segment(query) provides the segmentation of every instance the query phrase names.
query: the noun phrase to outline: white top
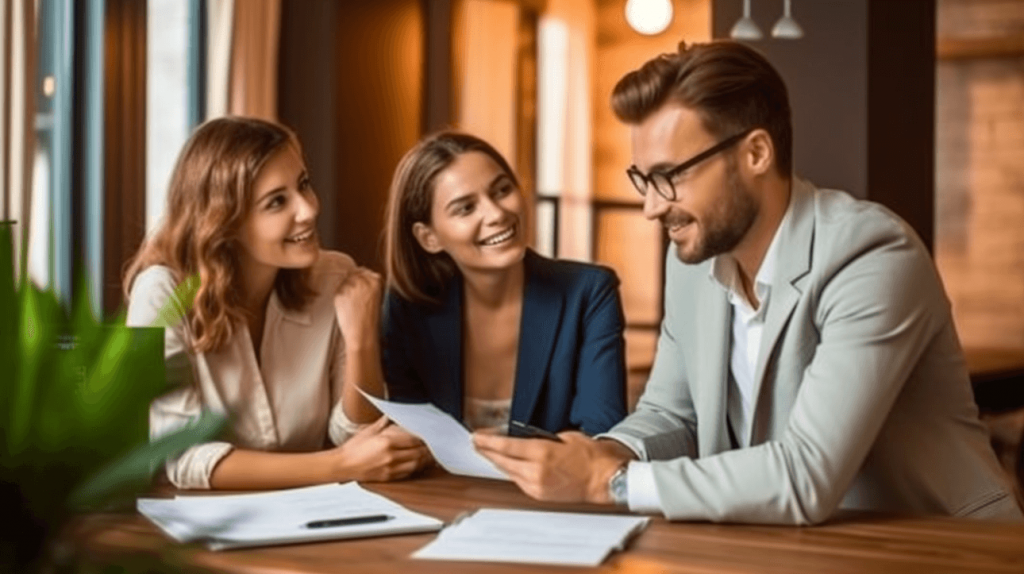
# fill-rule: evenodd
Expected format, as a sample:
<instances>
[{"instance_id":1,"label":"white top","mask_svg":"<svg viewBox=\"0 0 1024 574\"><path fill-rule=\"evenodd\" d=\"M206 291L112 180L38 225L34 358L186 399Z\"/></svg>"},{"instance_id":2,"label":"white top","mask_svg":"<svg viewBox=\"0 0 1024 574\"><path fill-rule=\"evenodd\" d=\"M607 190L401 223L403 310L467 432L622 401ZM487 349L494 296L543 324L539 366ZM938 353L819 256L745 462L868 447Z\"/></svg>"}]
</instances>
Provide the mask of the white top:
<instances>
[{"instance_id":1,"label":"white top","mask_svg":"<svg viewBox=\"0 0 1024 574\"><path fill-rule=\"evenodd\" d=\"M129 298L127 325L165 327L165 359L170 392L154 400L150 409L150 440L185 426L205 409L230 414L229 442L211 442L193 446L176 459L167 462L167 478L178 488L208 488L213 468L235 446L251 450L299 452L320 450L330 442L338 446L360 428L345 417L341 402L344 379L345 346L336 319L332 297L338 285L356 265L350 257L338 252L322 251L312 271L312 286L318 294L302 311L285 310L274 292L268 302L260 353L261 361L257 362L247 324L237 325L232 337L220 350L202 353L191 352L193 336L187 320L168 325L168 312L159 312L169 303L179 310L187 308L180 299L171 300L177 283L168 267L152 266L142 271L134 281Z\"/></svg>"},{"instance_id":2,"label":"white top","mask_svg":"<svg viewBox=\"0 0 1024 574\"><path fill-rule=\"evenodd\" d=\"M489 428L494 428L503 434L507 429L510 419L510 414L512 399L481 399L466 397L464 403L464 420L469 429L474 430Z\"/></svg>"},{"instance_id":3,"label":"white top","mask_svg":"<svg viewBox=\"0 0 1024 574\"><path fill-rule=\"evenodd\" d=\"M757 309L746 299L740 279L738 264L734 258L728 255L718 256L711 261L710 272L711 279L720 285L727 293L733 312L729 386L727 396L728 423L740 448L748 447L754 407L755 374L777 256L777 240L781 229L790 221L791 201L775 233L755 278L755 293ZM630 462L627 468L628 507L633 511L651 513L662 512L662 504L655 485L653 470L649 462L642 462L647 455L630 447L641 460Z\"/></svg>"},{"instance_id":4,"label":"white top","mask_svg":"<svg viewBox=\"0 0 1024 574\"><path fill-rule=\"evenodd\" d=\"M754 280L755 302L748 301L742 286L738 262L729 255L715 257L710 268L711 278L725 290L733 311L730 375L727 404L728 420L739 447L749 447L750 431L752 419L755 382L754 376L759 356L763 329L771 291L771 286L777 255L777 230ZM778 228L782 228L788 218L788 210Z\"/></svg>"}]
</instances>

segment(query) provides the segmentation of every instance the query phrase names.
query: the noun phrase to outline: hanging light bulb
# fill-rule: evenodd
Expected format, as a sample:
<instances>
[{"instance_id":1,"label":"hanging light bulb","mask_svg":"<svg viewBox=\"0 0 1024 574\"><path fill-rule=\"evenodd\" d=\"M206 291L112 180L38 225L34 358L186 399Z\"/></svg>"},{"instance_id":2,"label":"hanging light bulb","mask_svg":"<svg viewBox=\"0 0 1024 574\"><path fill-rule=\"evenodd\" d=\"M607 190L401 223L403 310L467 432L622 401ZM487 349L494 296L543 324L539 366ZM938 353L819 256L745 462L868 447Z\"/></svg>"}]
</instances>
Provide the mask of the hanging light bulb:
<instances>
[{"instance_id":1,"label":"hanging light bulb","mask_svg":"<svg viewBox=\"0 0 1024 574\"><path fill-rule=\"evenodd\" d=\"M628 23L636 32L646 35L656 35L666 30L671 23L673 16L673 6L671 0L628 0L625 7L625 16Z\"/></svg>"},{"instance_id":2,"label":"hanging light bulb","mask_svg":"<svg viewBox=\"0 0 1024 574\"><path fill-rule=\"evenodd\" d=\"M798 39L804 36L802 28L791 15L791 0L785 0L784 7L784 14L775 24L772 30L772 36L776 38L793 39Z\"/></svg>"},{"instance_id":3,"label":"hanging light bulb","mask_svg":"<svg viewBox=\"0 0 1024 574\"><path fill-rule=\"evenodd\" d=\"M744 0L744 5L743 16L735 24L731 30L730 35L733 39L742 40L757 40L762 39L763 35L760 29L750 15L750 0Z\"/></svg>"}]
</instances>

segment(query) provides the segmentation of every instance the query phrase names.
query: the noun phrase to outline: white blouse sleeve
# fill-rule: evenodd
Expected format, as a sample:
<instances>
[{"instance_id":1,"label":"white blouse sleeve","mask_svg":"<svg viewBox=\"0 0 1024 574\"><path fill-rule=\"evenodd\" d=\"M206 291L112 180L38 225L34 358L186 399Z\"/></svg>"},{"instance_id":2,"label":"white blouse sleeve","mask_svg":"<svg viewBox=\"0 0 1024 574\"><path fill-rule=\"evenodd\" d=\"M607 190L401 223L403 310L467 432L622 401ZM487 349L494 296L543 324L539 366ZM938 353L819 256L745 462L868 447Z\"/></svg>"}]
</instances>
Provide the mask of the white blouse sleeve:
<instances>
[{"instance_id":1,"label":"white blouse sleeve","mask_svg":"<svg viewBox=\"0 0 1024 574\"><path fill-rule=\"evenodd\" d=\"M331 442L337 446L342 444L350 438L365 426L351 421L344 412L341 399L336 404L331 413L329 427L328 431Z\"/></svg>"},{"instance_id":2,"label":"white blouse sleeve","mask_svg":"<svg viewBox=\"0 0 1024 574\"><path fill-rule=\"evenodd\" d=\"M330 368L331 397L334 404L330 416L328 428L328 436L334 446L342 444L366 425L353 422L345 414L342 400L345 381L345 371L346 357L345 344L339 328L336 323L332 333L334 351ZM354 260L348 255L332 251L322 251L320 264L318 268L320 275L317 279L318 288L334 291L356 266Z\"/></svg>"},{"instance_id":3,"label":"white blouse sleeve","mask_svg":"<svg viewBox=\"0 0 1024 574\"><path fill-rule=\"evenodd\" d=\"M344 342L339 329L335 327L331 335L334 340L334 352L330 369L331 387L331 396L334 403L330 416L328 427L328 435L333 445L340 445L350 438L366 425L353 422L347 416L344 411L342 398L345 379L345 363L346 359Z\"/></svg>"},{"instance_id":4,"label":"white blouse sleeve","mask_svg":"<svg viewBox=\"0 0 1024 574\"><path fill-rule=\"evenodd\" d=\"M203 406L196 382L188 334L183 321L174 321L173 316L182 317L187 307L174 297L175 282L171 271L165 267L155 266L142 271L134 280L129 299L126 322L127 326L157 326L165 328L165 361L167 380L170 391L151 402L149 415L150 441L184 427L201 415ZM221 440L196 445L186 450L177 459L169 459L166 464L166 476L175 487L183 489L210 489L209 479L216 464L233 449L232 445Z\"/></svg>"}]
</instances>

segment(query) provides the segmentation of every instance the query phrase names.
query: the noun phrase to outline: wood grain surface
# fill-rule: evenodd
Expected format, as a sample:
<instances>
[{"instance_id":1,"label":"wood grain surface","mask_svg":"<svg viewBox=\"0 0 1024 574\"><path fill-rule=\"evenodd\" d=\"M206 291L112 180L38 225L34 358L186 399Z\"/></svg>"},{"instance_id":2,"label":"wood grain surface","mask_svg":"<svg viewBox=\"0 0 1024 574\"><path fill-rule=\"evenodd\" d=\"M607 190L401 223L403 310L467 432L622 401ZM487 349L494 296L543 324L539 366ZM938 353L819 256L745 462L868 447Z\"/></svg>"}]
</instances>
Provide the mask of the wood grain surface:
<instances>
[{"instance_id":1,"label":"wood grain surface","mask_svg":"<svg viewBox=\"0 0 1024 574\"><path fill-rule=\"evenodd\" d=\"M671 573L851 573L1024 572L1024 525L939 517L902 517L844 512L825 525L812 527L731 525L699 523L671 523L657 517L623 552L615 553L596 569L533 565L412 560L409 555L433 539L434 533L217 552L209 552L196 545L176 545L139 515L91 515L77 522L68 534L86 555L106 563L142 557L185 571L208 570L251 574L357 572L378 573L503 573L612 572L636 574ZM369 484L365 486L417 511L449 521L464 512L483 507L551 509L609 513L608 507L552 505L531 500L509 483L454 476L436 470L412 480L388 484Z\"/></svg>"}]
</instances>

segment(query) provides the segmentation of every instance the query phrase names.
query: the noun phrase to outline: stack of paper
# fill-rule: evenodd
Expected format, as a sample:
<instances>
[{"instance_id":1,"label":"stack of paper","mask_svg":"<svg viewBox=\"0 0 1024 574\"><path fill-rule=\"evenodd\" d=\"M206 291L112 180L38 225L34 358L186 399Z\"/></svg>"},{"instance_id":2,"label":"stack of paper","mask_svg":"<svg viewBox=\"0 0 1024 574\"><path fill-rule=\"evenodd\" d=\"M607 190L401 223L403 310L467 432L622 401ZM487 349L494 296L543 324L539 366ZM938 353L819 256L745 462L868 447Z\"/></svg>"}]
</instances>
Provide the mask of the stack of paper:
<instances>
[{"instance_id":1,"label":"stack of paper","mask_svg":"<svg viewBox=\"0 0 1024 574\"><path fill-rule=\"evenodd\" d=\"M187 495L169 499L138 499L137 510L178 542L203 541L212 550L336 539L378 536L440 530L444 523L434 518L413 512L383 496L367 491L354 482L344 484L329 484L288 490L236 495Z\"/></svg>"},{"instance_id":2,"label":"stack of paper","mask_svg":"<svg viewBox=\"0 0 1024 574\"><path fill-rule=\"evenodd\" d=\"M622 550L630 538L644 528L650 519L644 517L612 515L489 509L482 509L443 530L434 541L413 554L413 558L449 560L484 561L590 566L597 566L614 550Z\"/></svg>"}]
</instances>

